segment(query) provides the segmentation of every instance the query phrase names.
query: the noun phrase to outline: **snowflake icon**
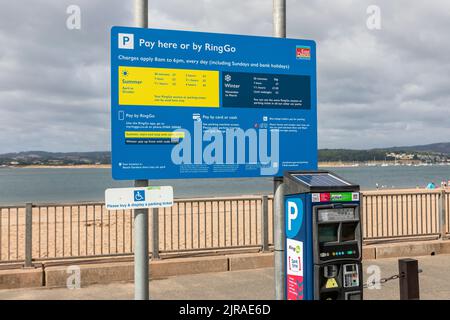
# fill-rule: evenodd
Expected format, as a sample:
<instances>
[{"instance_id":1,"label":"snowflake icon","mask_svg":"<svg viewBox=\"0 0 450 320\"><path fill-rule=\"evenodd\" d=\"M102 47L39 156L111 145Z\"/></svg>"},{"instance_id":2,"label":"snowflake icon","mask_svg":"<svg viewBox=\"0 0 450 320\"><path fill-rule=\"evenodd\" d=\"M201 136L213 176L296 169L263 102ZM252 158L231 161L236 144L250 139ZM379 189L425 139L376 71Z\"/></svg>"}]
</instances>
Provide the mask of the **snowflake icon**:
<instances>
[{"instance_id":1,"label":"snowflake icon","mask_svg":"<svg viewBox=\"0 0 450 320\"><path fill-rule=\"evenodd\" d=\"M225 75L225 79L227 82L231 81L231 75L227 74Z\"/></svg>"}]
</instances>

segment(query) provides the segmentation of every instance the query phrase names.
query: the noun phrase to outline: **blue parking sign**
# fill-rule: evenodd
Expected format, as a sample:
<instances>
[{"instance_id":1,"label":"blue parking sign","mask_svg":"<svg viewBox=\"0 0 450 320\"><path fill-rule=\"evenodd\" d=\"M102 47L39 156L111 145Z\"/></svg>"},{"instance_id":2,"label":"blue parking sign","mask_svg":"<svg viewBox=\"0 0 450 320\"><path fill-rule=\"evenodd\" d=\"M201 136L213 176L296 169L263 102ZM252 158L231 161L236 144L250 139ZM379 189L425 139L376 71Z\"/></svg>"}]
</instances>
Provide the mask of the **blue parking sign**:
<instances>
[{"instance_id":1,"label":"blue parking sign","mask_svg":"<svg viewBox=\"0 0 450 320\"><path fill-rule=\"evenodd\" d=\"M113 178L122 180L192 178L221 178L279 176L285 170L317 170L316 46L314 41L307 40L137 28L113 27L111 33L111 90L112 170Z\"/></svg>"}]
</instances>

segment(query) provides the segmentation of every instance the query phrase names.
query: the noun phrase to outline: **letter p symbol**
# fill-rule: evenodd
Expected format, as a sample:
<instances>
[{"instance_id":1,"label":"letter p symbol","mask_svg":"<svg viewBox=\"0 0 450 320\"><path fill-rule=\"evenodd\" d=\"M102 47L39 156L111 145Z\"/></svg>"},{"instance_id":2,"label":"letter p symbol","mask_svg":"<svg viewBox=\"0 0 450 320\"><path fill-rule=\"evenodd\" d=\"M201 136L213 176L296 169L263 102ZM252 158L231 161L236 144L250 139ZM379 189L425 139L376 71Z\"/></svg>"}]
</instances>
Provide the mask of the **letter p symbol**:
<instances>
[{"instance_id":1,"label":"letter p symbol","mask_svg":"<svg viewBox=\"0 0 450 320\"><path fill-rule=\"evenodd\" d=\"M132 34L127 34L119 33L118 36L118 48L121 49L134 49L134 35Z\"/></svg>"},{"instance_id":2,"label":"letter p symbol","mask_svg":"<svg viewBox=\"0 0 450 320\"><path fill-rule=\"evenodd\" d=\"M292 220L294 220L297 218L298 214L298 208L296 204L296 203L288 201L288 230L292 230Z\"/></svg>"},{"instance_id":3,"label":"letter p symbol","mask_svg":"<svg viewBox=\"0 0 450 320\"><path fill-rule=\"evenodd\" d=\"M303 201L299 198L293 197L285 200L285 212L286 236L289 238L295 238L299 232L301 228L303 217Z\"/></svg>"}]
</instances>

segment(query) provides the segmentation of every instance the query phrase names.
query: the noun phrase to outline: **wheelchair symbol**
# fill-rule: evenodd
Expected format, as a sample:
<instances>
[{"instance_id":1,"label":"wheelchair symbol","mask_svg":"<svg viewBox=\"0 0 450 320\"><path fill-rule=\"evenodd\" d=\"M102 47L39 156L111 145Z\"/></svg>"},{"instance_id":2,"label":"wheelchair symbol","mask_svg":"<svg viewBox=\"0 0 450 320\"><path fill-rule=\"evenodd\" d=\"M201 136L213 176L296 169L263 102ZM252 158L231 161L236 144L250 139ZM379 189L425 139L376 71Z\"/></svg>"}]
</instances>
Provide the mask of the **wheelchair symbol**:
<instances>
[{"instance_id":1,"label":"wheelchair symbol","mask_svg":"<svg viewBox=\"0 0 450 320\"><path fill-rule=\"evenodd\" d=\"M134 200L137 201L145 201L145 190L138 190L134 191Z\"/></svg>"}]
</instances>

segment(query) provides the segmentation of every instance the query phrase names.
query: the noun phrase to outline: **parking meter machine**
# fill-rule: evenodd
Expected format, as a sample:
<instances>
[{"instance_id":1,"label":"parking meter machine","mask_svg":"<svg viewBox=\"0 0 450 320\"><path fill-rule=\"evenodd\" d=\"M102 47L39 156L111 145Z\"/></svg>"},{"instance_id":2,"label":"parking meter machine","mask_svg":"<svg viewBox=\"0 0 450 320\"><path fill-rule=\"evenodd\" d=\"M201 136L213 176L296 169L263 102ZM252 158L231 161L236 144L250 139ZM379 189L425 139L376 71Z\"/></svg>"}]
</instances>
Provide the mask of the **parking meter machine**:
<instances>
[{"instance_id":1,"label":"parking meter machine","mask_svg":"<svg viewBox=\"0 0 450 320\"><path fill-rule=\"evenodd\" d=\"M360 214L360 200L359 187L328 171L289 171L284 173L285 194L284 201L286 237L285 257L286 261L286 296L288 300L362 300L362 270L361 266L362 240Z\"/></svg>"}]
</instances>

